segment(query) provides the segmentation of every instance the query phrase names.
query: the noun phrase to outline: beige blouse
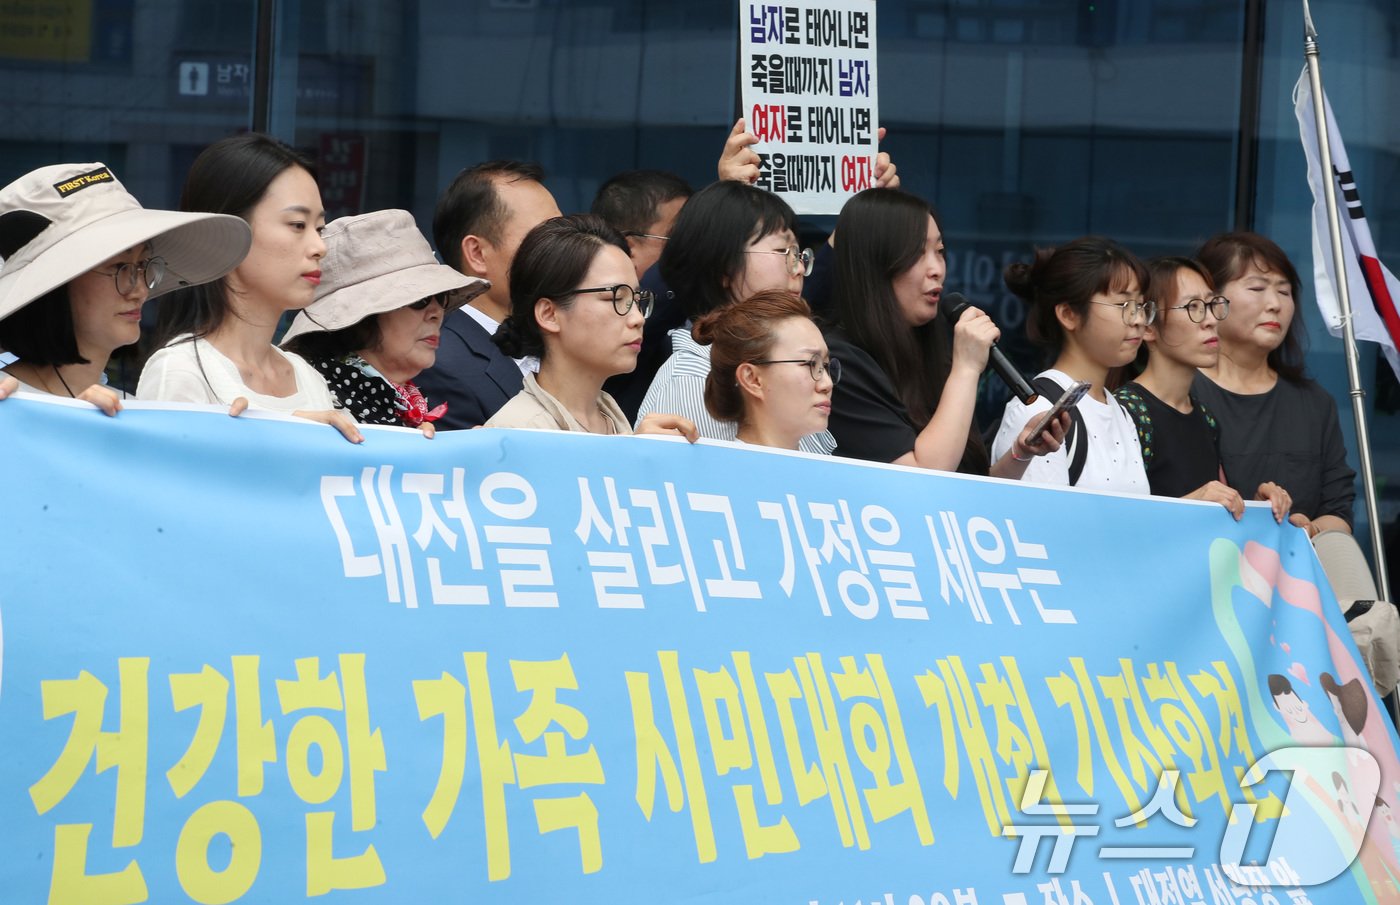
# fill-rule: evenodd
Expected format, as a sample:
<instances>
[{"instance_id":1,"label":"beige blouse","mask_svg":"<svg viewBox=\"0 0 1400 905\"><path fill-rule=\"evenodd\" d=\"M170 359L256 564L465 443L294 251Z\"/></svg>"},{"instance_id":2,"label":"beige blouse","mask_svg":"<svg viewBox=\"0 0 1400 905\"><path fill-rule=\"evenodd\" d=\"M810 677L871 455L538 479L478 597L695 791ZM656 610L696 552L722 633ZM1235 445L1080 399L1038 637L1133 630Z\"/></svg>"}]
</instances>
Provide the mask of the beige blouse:
<instances>
[{"instance_id":1,"label":"beige blouse","mask_svg":"<svg viewBox=\"0 0 1400 905\"><path fill-rule=\"evenodd\" d=\"M521 428L589 432L558 400L538 385L535 373L525 373L523 380L523 389L486 422L482 427ZM598 409L611 424L613 435L632 435L631 426L613 398L607 392L601 392L598 399Z\"/></svg>"}]
</instances>

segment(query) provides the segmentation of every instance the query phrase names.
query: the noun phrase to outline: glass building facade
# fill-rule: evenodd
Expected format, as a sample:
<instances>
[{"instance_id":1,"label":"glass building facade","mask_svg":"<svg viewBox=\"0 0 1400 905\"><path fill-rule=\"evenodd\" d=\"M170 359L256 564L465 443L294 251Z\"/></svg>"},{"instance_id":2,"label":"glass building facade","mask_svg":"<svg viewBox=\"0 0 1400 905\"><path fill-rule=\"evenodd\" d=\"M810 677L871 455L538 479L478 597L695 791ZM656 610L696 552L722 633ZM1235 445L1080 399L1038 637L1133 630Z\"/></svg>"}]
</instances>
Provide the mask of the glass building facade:
<instances>
[{"instance_id":1,"label":"glass building facade","mask_svg":"<svg viewBox=\"0 0 1400 905\"><path fill-rule=\"evenodd\" d=\"M635 166L674 170L698 187L708 182L736 111L738 4L715 0L4 0L0 13L0 184L48 162L102 160L149 206L175 207L189 162L210 141L248 128L267 130L316 158L329 217L394 206L412 210L427 235L436 195L463 166L494 157L542 162L562 210L585 210L603 179ZM1089 233L1110 234L1143 255L1189 251L1214 231L1248 227L1275 237L1305 274L1311 271L1310 192L1290 94L1303 66L1301 3L1254 0L880 0L878 7L880 117L905 187L935 202L950 249L949 285L988 309L1007 332L1004 346L1033 365L1021 337L1022 308L1001 286L1000 269L1032 248ZM1316 0L1325 84L1345 138L1382 260L1400 270L1400 116L1400 6L1393 0ZM1400 387L1373 348L1363 347L1363 366L1384 518L1393 528L1400 515ZM1307 286L1300 304L1310 335L1309 369L1335 396L1357 465L1342 345L1325 332ZM1358 495L1357 534L1364 535L1366 514Z\"/></svg>"}]
</instances>

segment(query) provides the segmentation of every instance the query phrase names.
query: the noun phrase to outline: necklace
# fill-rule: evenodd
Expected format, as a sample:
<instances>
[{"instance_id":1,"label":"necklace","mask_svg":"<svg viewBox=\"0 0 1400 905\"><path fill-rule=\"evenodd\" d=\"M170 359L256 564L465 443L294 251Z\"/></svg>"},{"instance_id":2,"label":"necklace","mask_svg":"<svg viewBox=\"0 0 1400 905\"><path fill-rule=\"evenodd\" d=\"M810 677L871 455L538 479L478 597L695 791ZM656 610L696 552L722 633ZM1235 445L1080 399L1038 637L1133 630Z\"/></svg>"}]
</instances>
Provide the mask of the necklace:
<instances>
[{"instance_id":1,"label":"necklace","mask_svg":"<svg viewBox=\"0 0 1400 905\"><path fill-rule=\"evenodd\" d=\"M55 374L64 388L68 393L71 398L76 398L76 396L66 382L63 377L57 365L53 365L52 367Z\"/></svg>"}]
</instances>

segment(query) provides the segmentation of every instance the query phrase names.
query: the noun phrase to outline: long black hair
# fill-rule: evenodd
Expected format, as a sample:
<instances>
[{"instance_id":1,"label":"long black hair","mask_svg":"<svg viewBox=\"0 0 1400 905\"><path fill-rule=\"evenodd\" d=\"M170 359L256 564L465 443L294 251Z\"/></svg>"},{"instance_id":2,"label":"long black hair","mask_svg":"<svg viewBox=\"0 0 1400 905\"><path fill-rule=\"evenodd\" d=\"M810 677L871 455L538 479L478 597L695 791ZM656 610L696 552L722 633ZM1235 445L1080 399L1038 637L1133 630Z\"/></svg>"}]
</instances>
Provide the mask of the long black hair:
<instances>
[{"instance_id":1,"label":"long black hair","mask_svg":"<svg viewBox=\"0 0 1400 905\"><path fill-rule=\"evenodd\" d=\"M314 165L305 155L272 137L259 133L246 133L220 140L206 148L196 159L187 176L180 201L181 211L230 214L248 220L252 210L261 200L274 179L290 167L300 167L315 177ZM215 281L170 292L159 300L155 337L156 348L164 346L177 336L188 333L200 338L217 330L229 313L227 275Z\"/></svg>"},{"instance_id":2,"label":"long black hair","mask_svg":"<svg viewBox=\"0 0 1400 905\"><path fill-rule=\"evenodd\" d=\"M912 329L902 315L893 287L893 280L912 266L923 255L927 239L927 217L936 215L929 204L916 196L898 190L879 188L862 191L845 202L837 223L834 262L833 299L837 323L853 342L869 353L889 378L918 429L931 420L951 364L949 332L942 317Z\"/></svg>"},{"instance_id":3,"label":"long black hair","mask_svg":"<svg viewBox=\"0 0 1400 905\"><path fill-rule=\"evenodd\" d=\"M912 328L904 318L893 288L894 279L915 265L926 249L929 216L937 223L938 216L928 201L896 189L874 188L860 192L846 202L837 221L834 250L833 301L837 324L853 343L867 352L887 375L918 432L928 424L936 410L951 367L952 329L945 317L936 317L927 323ZM972 424L960 470L985 474L988 467L987 451L978 430Z\"/></svg>"}]
</instances>

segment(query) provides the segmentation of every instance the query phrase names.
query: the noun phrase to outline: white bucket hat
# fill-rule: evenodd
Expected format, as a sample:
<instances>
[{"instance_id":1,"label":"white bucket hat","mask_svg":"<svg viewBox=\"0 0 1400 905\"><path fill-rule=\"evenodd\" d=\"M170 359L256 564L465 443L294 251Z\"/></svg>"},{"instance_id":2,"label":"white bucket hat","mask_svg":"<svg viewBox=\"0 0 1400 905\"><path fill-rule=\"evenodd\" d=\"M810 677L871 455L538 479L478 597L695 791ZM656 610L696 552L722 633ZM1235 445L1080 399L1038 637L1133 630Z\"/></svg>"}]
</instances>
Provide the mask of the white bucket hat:
<instances>
[{"instance_id":1,"label":"white bucket hat","mask_svg":"<svg viewBox=\"0 0 1400 905\"><path fill-rule=\"evenodd\" d=\"M491 287L489 281L465 275L439 262L408 211L391 209L337 219L326 226L322 236L328 249L321 260L322 278L312 304L299 312L280 343L285 346L290 340L309 332L342 330L376 314L385 313L435 295L448 293L449 311L459 307Z\"/></svg>"},{"instance_id":2,"label":"white bucket hat","mask_svg":"<svg viewBox=\"0 0 1400 905\"><path fill-rule=\"evenodd\" d=\"M145 210L102 162L56 165L34 170L0 190L0 319L130 248L150 242L152 254L167 261L166 274L148 295L154 297L177 288L209 282L229 272L241 262L251 245L251 230L245 221L231 215Z\"/></svg>"}]
</instances>

